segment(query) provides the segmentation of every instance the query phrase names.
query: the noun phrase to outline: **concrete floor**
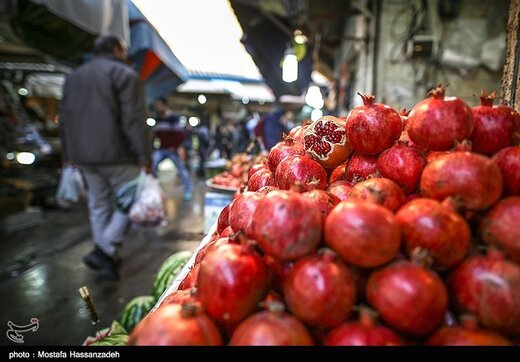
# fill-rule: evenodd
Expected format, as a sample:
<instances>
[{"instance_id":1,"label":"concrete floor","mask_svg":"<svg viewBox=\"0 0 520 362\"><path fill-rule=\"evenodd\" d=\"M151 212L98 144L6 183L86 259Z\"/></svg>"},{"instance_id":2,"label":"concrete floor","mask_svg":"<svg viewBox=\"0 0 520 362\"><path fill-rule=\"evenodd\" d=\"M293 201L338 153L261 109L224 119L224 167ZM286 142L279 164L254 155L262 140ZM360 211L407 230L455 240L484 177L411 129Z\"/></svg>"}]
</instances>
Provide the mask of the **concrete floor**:
<instances>
[{"instance_id":1,"label":"concrete floor","mask_svg":"<svg viewBox=\"0 0 520 362\"><path fill-rule=\"evenodd\" d=\"M194 250L203 237L204 205L204 195L207 190L203 180L194 180L194 199L189 202L182 201L183 190L174 174L165 172L159 176L167 197L168 223L166 227L132 227L129 237L121 252L123 261L120 271L121 278L118 282L97 280L95 274L84 266L81 260L93 247L86 208L82 206L69 210L45 210L43 225L1 237L0 272L0 345L15 344L8 340L5 333L8 321L20 325L29 324L32 317L38 317L40 325L38 331L24 333L25 345L80 345L88 335L94 335L95 331L110 325L111 321L119 318L123 306L135 296L151 294L155 272L163 260L172 253L181 250ZM93 326L77 289L87 285L92 295L101 322Z\"/></svg>"}]
</instances>

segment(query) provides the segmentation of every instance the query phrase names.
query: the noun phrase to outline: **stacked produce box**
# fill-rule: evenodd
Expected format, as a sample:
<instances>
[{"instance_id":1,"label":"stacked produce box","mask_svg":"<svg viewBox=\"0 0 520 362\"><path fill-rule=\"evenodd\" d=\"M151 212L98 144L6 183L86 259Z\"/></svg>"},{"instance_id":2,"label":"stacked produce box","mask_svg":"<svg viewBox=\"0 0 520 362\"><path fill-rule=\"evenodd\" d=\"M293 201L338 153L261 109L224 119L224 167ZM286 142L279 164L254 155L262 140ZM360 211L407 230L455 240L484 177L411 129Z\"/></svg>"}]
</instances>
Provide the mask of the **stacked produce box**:
<instances>
[{"instance_id":1,"label":"stacked produce box","mask_svg":"<svg viewBox=\"0 0 520 362\"><path fill-rule=\"evenodd\" d=\"M445 88L440 86L406 115L361 94L364 105L354 109L346 118L326 116L312 123L297 127L270 151L267 162L250 168L246 189L235 195L231 204L221 212L215 232L208 236L184 269L184 276L164 294L157 306L131 333L128 345L507 345L520 342L520 115L507 106L493 106L493 94L481 94L482 106L470 108L459 98L445 95Z\"/></svg>"}]
</instances>

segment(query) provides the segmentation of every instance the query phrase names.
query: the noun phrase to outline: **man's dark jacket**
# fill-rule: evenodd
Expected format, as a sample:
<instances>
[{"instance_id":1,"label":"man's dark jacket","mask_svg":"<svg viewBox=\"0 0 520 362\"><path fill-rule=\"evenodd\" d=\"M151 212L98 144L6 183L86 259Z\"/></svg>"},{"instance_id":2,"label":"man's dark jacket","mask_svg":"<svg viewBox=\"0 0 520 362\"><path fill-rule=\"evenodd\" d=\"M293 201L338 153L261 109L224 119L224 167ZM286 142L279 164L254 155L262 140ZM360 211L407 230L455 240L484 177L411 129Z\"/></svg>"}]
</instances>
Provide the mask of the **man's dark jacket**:
<instances>
[{"instance_id":1,"label":"man's dark jacket","mask_svg":"<svg viewBox=\"0 0 520 362\"><path fill-rule=\"evenodd\" d=\"M63 97L60 110L60 129L61 133L63 160L81 165L97 165L136 164L143 166L149 165L152 148L151 144L152 140L150 128L146 123L146 118L144 86L138 75L130 66L112 57L98 56L79 67L67 77L63 91Z\"/></svg>"}]
</instances>

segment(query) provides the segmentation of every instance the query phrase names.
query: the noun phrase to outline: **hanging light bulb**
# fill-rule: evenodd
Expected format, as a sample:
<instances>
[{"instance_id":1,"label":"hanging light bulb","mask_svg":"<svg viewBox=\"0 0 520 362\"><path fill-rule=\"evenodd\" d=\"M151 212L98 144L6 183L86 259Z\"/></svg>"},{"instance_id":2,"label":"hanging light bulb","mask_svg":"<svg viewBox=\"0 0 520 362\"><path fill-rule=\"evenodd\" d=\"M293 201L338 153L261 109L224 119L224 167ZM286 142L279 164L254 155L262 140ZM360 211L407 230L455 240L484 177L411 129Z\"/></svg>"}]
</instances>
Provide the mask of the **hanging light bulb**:
<instances>
[{"instance_id":1,"label":"hanging light bulb","mask_svg":"<svg viewBox=\"0 0 520 362\"><path fill-rule=\"evenodd\" d=\"M298 61L293 49L290 46L285 52L284 58L282 64L282 78L284 82L290 83L296 81L298 78Z\"/></svg>"},{"instance_id":2,"label":"hanging light bulb","mask_svg":"<svg viewBox=\"0 0 520 362\"><path fill-rule=\"evenodd\" d=\"M322 94L319 87L315 85L311 85L308 89L305 99L306 104L316 109L320 109L324 106L324 102Z\"/></svg>"}]
</instances>

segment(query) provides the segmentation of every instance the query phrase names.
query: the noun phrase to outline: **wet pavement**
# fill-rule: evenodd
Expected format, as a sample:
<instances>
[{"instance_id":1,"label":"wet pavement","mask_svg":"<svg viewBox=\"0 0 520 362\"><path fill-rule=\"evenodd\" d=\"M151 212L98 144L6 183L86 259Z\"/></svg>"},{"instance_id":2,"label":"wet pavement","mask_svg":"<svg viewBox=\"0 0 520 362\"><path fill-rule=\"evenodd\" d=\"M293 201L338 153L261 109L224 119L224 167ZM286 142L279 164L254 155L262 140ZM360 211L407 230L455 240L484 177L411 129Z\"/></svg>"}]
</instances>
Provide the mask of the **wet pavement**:
<instances>
[{"instance_id":1,"label":"wet pavement","mask_svg":"<svg viewBox=\"0 0 520 362\"><path fill-rule=\"evenodd\" d=\"M29 324L32 317L39 318L38 331L24 333L24 345L81 345L87 336L94 335L96 330L109 326L112 320L118 319L125 304L135 296L151 294L155 273L162 261L171 254L180 250L194 250L203 237L204 207L204 194L208 190L203 181L194 179L194 196L191 202L182 201L183 189L173 172L162 172L160 179L167 198L168 222L166 226L150 227L133 226L121 252L123 262L120 269L120 281L97 280L95 274L82 263L82 257L93 248L86 207L81 205L69 210L44 210L42 225L8 235L0 235L2 251L0 255L0 345L14 344L7 339L5 332L9 321L19 325ZM90 290L101 322L93 326L77 289L86 285Z\"/></svg>"}]
</instances>

